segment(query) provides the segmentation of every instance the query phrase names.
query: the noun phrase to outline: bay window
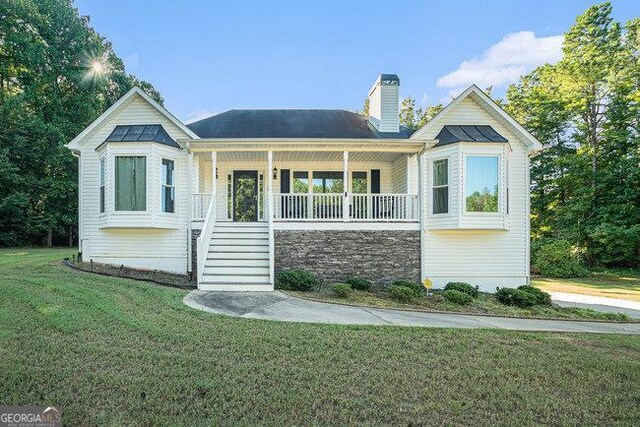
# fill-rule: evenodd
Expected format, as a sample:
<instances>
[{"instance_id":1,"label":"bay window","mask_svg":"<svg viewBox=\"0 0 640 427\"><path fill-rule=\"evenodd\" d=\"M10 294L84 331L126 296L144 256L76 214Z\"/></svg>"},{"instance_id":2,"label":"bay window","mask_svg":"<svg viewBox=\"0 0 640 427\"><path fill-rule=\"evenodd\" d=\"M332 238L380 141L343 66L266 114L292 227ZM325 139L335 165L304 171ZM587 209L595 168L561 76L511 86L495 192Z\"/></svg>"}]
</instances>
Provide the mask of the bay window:
<instances>
[{"instance_id":1,"label":"bay window","mask_svg":"<svg viewBox=\"0 0 640 427\"><path fill-rule=\"evenodd\" d=\"M100 174L99 197L99 203L100 213L105 213L105 198L106 164L106 159L101 157L100 162L100 168L99 172Z\"/></svg>"},{"instance_id":2,"label":"bay window","mask_svg":"<svg viewBox=\"0 0 640 427\"><path fill-rule=\"evenodd\" d=\"M432 210L433 214L439 214L448 213L449 209L449 174L448 159L441 159L433 162L433 201Z\"/></svg>"},{"instance_id":3,"label":"bay window","mask_svg":"<svg viewBox=\"0 0 640 427\"><path fill-rule=\"evenodd\" d=\"M499 200L499 156L470 156L466 157L465 205L467 212L483 212L493 213L498 212Z\"/></svg>"},{"instance_id":4,"label":"bay window","mask_svg":"<svg viewBox=\"0 0 640 427\"><path fill-rule=\"evenodd\" d=\"M115 211L146 211L146 156L115 156Z\"/></svg>"},{"instance_id":5,"label":"bay window","mask_svg":"<svg viewBox=\"0 0 640 427\"><path fill-rule=\"evenodd\" d=\"M171 213L175 213L175 196L174 173L174 161L166 159L162 159L162 172L161 195L161 206L162 212Z\"/></svg>"}]
</instances>

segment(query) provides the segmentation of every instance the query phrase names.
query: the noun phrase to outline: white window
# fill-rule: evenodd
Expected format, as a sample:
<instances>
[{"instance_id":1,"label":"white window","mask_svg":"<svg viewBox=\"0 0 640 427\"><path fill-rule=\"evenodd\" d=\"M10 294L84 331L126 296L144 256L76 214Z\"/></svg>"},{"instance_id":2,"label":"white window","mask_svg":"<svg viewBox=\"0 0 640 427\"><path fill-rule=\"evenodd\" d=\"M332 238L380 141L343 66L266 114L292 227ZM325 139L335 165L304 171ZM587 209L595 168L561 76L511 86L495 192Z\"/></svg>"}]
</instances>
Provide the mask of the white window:
<instances>
[{"instance_id":1,"label":"white window","mask_svg":"<svg viewBox=\"0 0 640 427\"><path fill-rule=\"evenodd\" d=\"M146 156L115 156L115 211L146 211Z\"/></svg>"},{"instance_id":2,"label":"white window","mask_svg":"<svg viewBox=\"0 0 640 427\"><path fill-rule=\"evenodd\" d=\"M175 196L174 173L174 161L166 159L162 159L162 165L161 204L162 212L173 213L175 212Z\"/></svg>"},{"instance_id":3,"label":"white window","mask_svg":"<svg viewBox=\"0 0 640 427\"><path fill-rule=\"evenodd\" d=\"M100 158L100 176L99 195L99 199L100 213L105 213L105 184L106 178L105 180L106 168L106 162L105 158Z\"/></svg>"},{"instance_id":4,"label":"white window","mask_svg":"<svg viewBox=\"0 0 640 427\"><path fill-rule=\"evenodd\" d=\"M449 209L449 176L448 159L441 159L433 161L433 197L432 210L433 214L439 214L448 213Z\"/></svg>"},{"instance_id":5,"label":"white window","mask_svg":"<svg viewBox=\"0 0 640 427\"><path fill-rule=\"evenodd\" d=\"M465 206L467 212L498 212L499 208L499 156L466 156Z\"/></svg>"}]
</instances>

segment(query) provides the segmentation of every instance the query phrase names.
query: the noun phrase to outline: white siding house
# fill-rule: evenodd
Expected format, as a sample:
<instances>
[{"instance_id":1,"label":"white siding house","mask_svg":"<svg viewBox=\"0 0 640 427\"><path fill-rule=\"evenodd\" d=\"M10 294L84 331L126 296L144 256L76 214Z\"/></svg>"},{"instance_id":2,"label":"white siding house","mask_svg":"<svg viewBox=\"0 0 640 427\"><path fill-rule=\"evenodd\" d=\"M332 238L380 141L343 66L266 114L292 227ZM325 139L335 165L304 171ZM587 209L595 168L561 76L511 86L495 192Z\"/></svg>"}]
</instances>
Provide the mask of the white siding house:
<instances>
[{"instance_id":1,"label":"white siding house","mask_svg":"<svg viewBox=\"0 0 640 427\"><path fill-rule=\"evenodd\" d=\"M358 274L383 287L394 279L433 280L438 288L451 281L464 281L493 292L496 286L525 284L529 278L529 158L541 150L542 145L475 86L469 88L422 128L414 132L400 127L398 120L398 76L383 73L369 93L370 118L341 110L234 110L186 125L135 87L68 145L79 160L79 198L80 250L84 260L143 269L155 269L190 275L199 288L214 290L272 290L277 272L289 268L307 268L329 282Z\"/></svg>"}]
</instances>

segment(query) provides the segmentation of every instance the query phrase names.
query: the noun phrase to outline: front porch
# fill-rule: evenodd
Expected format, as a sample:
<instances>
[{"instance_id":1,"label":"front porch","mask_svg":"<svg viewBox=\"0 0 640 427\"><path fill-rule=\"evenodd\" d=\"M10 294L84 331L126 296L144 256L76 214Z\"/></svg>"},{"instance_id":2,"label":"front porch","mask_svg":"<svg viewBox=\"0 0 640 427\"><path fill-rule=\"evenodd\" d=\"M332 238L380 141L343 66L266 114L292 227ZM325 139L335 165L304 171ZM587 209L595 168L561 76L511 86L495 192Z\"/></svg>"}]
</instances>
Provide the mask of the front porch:
<instances>
[{"instance_id":1,"label":"front porch","mask_svg":"<svg viewBox=\"0 0 640 427\"><path fill-rule=\"evenodd\" d=\"M419 230L420 226L419 161L423 143L391 141L364 144L360 142L296 143L192 142L189 148L192 196L192 224L197 240L193 248L199 288L211 290L273 290L277 271L288 268L331 268L332 262L350 262L374 272L377 266L387 265L385 271L394 274L409 273L419 279ZM400 242L398 247L385 243L389 248L394 247L398 257L380 252L377 241ZM299 254L306 254L303 259L288 255L287 248L300 247ZM315 254L323 254L316 264L309 264ZM342 245L342 237L350 242ZM318 234L303 234L313 230ZM334 234L349 231L348 235ZM298 258L297 265L290 264Z\"/></svg>"},{"instance_id":2,"label":"front porch","mask_svg":"<svg viewBox=\"0 0 640 427\"><path fill-rule=\"evenodd\" d=\"M328 222L389 223L394 222L419 223L419 204L417 170L418 162L416 153L318 152L314 153L272 152L272 159L269 163L269 152L193 152L194 173L192 179L192 220L196 229L203 224L214 194L216 222L242 222L307 223Z\"/></svg>"}]
</instances>

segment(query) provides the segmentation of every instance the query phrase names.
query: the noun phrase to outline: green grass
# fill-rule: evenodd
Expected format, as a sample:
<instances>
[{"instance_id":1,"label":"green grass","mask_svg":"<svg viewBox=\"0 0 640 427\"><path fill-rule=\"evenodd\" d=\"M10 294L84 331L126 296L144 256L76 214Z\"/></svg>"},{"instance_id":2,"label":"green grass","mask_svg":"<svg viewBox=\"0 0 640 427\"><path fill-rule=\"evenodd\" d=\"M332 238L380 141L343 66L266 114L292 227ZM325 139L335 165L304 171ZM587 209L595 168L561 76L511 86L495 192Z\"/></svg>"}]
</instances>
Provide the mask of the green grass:
<instances>
[{"instance_id":1,"label":"green grass","mask_svg":"<svg viewBox=\"0 0 640 427\"><path fill-rule=\"evenodd\" d=\"M607 313L581 308L568 308L540 305L524 308L505 305L497 301L493 294L480 293L478 297L466 305L461 305L445 300L441 291L432 291L432 296L422 296L409 303L403 303L395 300L385 291L354 291L347 298L335 296L330 287L324 286L319 290L308 292L285 291L299 297L337 303L344 303L362 306L382 308L391 308L432 312L437 311L512 317L553 319L606 321L634 321L625 314L621 313Z\"/></svg>"},{"instance_id":2,"label":"green grass","mask_svg":"<svg viewBox=\"0 0 640 427\"><path fill-rule=\"evenodd\" d=\"M548 292L554 291L559 292L576 293L601 297L605 297L621 299L632 301L640 302L640 269L615 269L613 270L604 270L592 271L588 277L580 278L563 279L553 278L537 278L532 281L534 285Z\"/></svg>"},{"instance_id":3,"label":"green grass","mask_svg":"<svg viewBox=\"0 0 640 427\"><path fill-rule=\"evenodd\" d=\"M499 331L298 324L231 318L192 310L181 304L185 291L123 279L100 276L70 270L56 262L72 250L0 250L0 405L61 405L66 424L271 424L491 424L514 425L553 424L636 424L640 416L640 336L535 333Z\"/></svg>"}]
</instances>

